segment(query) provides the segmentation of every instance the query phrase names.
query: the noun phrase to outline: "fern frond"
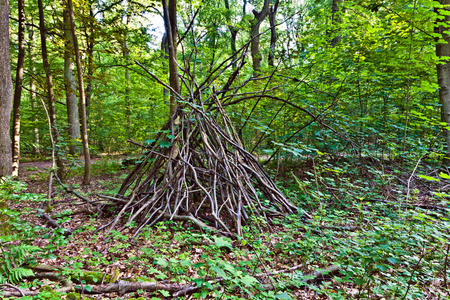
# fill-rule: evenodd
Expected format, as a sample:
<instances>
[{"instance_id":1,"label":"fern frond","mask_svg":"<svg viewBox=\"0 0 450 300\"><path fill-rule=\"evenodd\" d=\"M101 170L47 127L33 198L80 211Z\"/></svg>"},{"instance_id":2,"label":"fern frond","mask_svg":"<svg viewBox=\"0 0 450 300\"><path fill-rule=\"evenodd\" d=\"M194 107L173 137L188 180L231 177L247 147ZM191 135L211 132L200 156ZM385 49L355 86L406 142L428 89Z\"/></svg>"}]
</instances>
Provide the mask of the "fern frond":
<instances>
[{"instance_id":1,"label":"fern frond","mask_svg":"<svg viewBox=\"0 0 450 300\"><path fill-rule=\"evenodd\" d=\"M14 268L16 269L12 269L9 274L5 274L8 276L8 281L15 283L16 283L22 280L23 277L32 276L34 275L33 271L31 269L21 268Z\"/></svg>"}]
</instances>

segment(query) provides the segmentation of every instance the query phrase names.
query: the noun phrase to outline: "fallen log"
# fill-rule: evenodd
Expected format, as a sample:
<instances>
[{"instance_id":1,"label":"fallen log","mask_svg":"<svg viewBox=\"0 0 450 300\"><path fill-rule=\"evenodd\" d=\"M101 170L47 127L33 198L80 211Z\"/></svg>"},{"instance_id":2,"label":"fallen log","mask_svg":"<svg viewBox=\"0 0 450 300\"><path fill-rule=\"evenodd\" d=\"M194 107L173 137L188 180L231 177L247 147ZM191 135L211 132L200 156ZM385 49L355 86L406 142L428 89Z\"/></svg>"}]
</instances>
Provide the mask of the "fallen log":
<instances>
[{"instance_id":1,"label":"fallen log","mask_svg":"<svg viewBox=\"0 0 450 300\"><path fill-rule=\"evenodd\" d=\"M201 289L203 287L196 284L189 284L169 283L165 281L139 282L119 280L115 282L106 284L85 284L75 285L65 277L56 272L48 272L51 270L60 270L63 268L45 265L41 265L34 268L35 271L42 272L26 279L41 278L45 278L54 280L58 280L64 284L62 288L55 290L55 292L67 292L74 291L78 293L89 294L100 294L117 293L121 295L128 293L132 293L141 290L148 292L167 291L174 297L184 296L189 295ZM285 280L268 284L260 283L255 287L261 290L273 290L281 287L293 289L330 279L334 276L338 275L342 269L338 266L332 265L322 270L313 272L304 276L303 280L297 282L289 280ZM7 297L12 297L35 296L39 294L39 291L22 290L18 292L17 288L15 291L0 292L0 296ZM254 274L253 277L258 278L281 274L291 272L300 268L302 266L295 266L286 270L282 270L265 273ZM219 277L212 279L208 279L207 282L212 285L220 285L228 280Z\"/></svg>"}]
</instances>

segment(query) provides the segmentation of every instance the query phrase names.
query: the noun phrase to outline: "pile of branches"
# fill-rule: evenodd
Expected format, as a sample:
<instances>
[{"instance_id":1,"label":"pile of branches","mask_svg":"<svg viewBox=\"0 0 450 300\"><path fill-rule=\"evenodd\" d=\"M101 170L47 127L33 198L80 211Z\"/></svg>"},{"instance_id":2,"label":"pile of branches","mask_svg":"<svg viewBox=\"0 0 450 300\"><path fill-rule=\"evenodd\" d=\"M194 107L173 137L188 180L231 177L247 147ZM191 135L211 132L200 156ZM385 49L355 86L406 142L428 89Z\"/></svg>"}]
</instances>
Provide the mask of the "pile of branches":
<instances>
[{"instance_id":1,"label":"pile of branches","mask_svg":"<svg viewBox=\"0 0 450 300\"><path fill-rule=\"evenodd\" d=\"M258 162L244 147L230 120L215 93L212 93L210 105L195 103L195 99L178 99L179 106L170 119L149 145L143 144L145 156L134 168L124 181L116 198L122 199L124 206L113 222L112 229L127 210L130 214L126 225L137 224L137 233L145 226L150 226L164 218L172 220L189 220L199 227L205 227L229 236L242 235L242 226L248 223L252 215L263 219L269 224L273 217L280 216L294 212L295 208L284 196Z\"/></svg>"}]
</instances>

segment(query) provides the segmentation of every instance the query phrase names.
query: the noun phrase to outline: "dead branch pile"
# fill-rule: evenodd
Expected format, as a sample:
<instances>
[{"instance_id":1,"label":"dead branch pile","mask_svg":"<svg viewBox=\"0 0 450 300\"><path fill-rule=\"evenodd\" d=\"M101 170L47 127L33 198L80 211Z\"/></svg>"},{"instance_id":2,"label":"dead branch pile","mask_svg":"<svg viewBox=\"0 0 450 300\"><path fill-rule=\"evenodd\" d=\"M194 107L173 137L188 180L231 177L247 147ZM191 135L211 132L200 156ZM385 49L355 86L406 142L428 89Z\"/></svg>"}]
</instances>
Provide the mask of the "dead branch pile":
<instances>
[{"instance_id":1,"label":"dead branch pile","mask_svg":"<svg viewBox=\"0 0 450 300\"><path fill-rule=\"evenodd\" d=\"M179 101L179 108L155 138L150 145L140 145L146 149L146 156L135 167L123 183L117 197L128 200L113 223L111 230L126 210L130 213L127 224L137 224L137 233L144 226L150 226L164 218L179 220L190 220L199 227L214 228L227 235L242 234L242 226L246 224L251 216L260 217L269 222L271 218L293 212L295 208L283 195L255 158L245 150L227 115L217 97L213 94L213 102L206 111L203 105L196 104L191 100Z\"/></svg>"}]
</instances>

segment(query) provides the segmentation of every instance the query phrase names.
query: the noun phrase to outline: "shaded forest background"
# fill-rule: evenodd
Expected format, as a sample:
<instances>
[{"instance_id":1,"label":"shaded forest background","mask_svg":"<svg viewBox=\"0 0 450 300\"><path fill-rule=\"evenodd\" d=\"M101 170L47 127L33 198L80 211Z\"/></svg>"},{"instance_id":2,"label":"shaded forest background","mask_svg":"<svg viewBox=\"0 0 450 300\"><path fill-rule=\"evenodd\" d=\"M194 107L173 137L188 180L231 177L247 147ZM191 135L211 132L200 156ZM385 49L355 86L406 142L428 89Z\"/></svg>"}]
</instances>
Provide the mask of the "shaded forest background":
<instances>
[{"instance_id":1,"label":"shaded forest background","mask_svg":"<svg viewBox=\"0 0 450 300\"><path fill-rule=\"evenodd\" d=\"M332 2L305 2L287 1L279 5L274 15L276 42L271 41L269 14L261 24L260 48L261 80L251 80L253 72L250 53L246 64L238 79L240 84L250 79L250 83L240 90L241 97L226 107L247 148L258 155L297 158L319 152L341 155L354 153L402 159L431 152L438 156L443 151L442 130L447 125L441 122L436 73L436 46L434 2L393 1L385 4L357 1L336 2L340 9L333 11ZM161 87L136 64L135 59L168 83L168 66L164 52L160 50L163 27L158 5L149 1L110 2L75 2L75 15L82 58L87 106L89 141L93 154L110 153L130 153L136 148L125 140L130 139L141 142L151 139L153 133L158 131L168 117L168 98ZM262 7L263 3L249 2L208 1L179 3L179 62L181 67L194 63L199 77L247 42L254 17L252 9ZM40 55L37 7L29 2L26 7L26 49L21 116L21 154L43 153L48 155L50 147L46 117L38 97L45 97L45 76ZM64 30L62 1L46 3L45 18L48 37L49 59L54 79L57 125L62 139L57 149L74 163L81 150L79 132L72 141L68 135L66 97L64 81L64 54L69 46ZM11 19L11 60L17 62L17 3L12 0L10 9ZM215 86L222 86L229 73L216 79ZM264 91L269 97L250 97L255 91Z\"/></svg>"}]
</instances>

